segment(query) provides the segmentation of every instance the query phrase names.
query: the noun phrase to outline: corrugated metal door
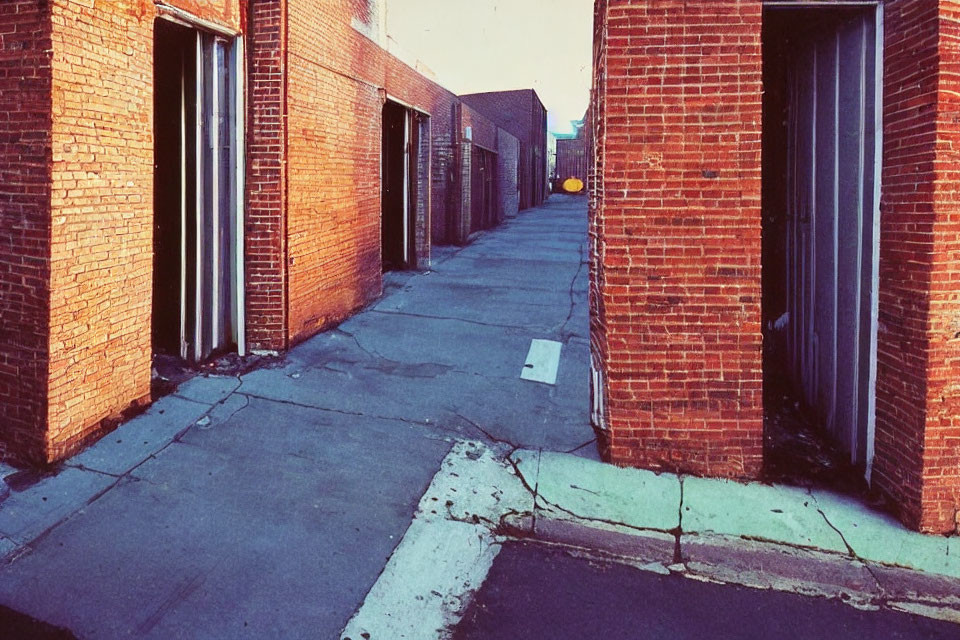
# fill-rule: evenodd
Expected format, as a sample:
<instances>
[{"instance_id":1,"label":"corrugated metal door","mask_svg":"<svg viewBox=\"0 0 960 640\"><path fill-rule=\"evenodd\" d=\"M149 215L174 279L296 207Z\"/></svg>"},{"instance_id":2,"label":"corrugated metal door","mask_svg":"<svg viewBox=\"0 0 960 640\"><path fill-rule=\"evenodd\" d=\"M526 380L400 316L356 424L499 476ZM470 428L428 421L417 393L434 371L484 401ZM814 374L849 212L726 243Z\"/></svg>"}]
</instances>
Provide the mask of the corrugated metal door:
<instances>
[{"instance_id":1,"label":"corrugated metal door","mask_svg":"<svg viewBox=\"0 0 960 640\"><path fill-rule=\"evenodd\" d=\"M877 21L872 11L841 22L834 31L819 34L799 47L789 70L790 83L788 175L789 209L787 252L788 309L792 320L788 340L791 368L801 396L855 463L867 463L872 422L876 321L876 289L878 205Z\"/></svg>"}]
</instances>

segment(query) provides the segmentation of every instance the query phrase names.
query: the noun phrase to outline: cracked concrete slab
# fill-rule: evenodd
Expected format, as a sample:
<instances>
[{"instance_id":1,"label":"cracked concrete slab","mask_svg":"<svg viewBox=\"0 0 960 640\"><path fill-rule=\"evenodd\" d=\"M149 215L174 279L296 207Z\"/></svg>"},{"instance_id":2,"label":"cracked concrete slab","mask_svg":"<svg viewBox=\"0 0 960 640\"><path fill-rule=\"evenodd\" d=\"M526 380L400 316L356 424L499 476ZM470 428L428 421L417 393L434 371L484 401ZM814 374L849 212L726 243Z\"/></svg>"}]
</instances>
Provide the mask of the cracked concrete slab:
<instances>
[{"instance_id":1,"label":"cracked concrete slab","mask_svg":"<svg viewBox=\"0 0 960 640\"><path fill-rule=\"evenodd\" d=\"M495 451L478 442L458 442L445 459L420 503L418 515L428 520L445 518L477 524L482 522L494 527L498 526L505 515L523 516L532 514L534 510L534 496L509 462L496 455Z\"/></svg>"},{"instance_id":2,"label":"cracked concrete slab","mask_svg":"<svg viewBox=\"0 0 960 640\"><path fill-rule=\"evenodd\" d=\"M119 476L130 470L167 445L178 435L210 411L210 406L173 396L166 396L151 405L146 412L127 422L78 455L69 460L68 465L90 469ZM233 387L237 385L235 378Z\"/></svg>"},{"instance_id":3,"label":"cracked concrete slab","mask_svg":"<svg viewBox=\"0 0 960 640\"><path fill-rule=\"evenodd\" d=\"M210 429L191 429L181 442L174 443L137 468L129 478L32 545L33 550L0 572L0 603L71 629L81 637L111 638L232 637L335 637L371 586L406 529L420 498L452 444L422 431L400 428L396 422L360 421L343 415L318 424L315 411L260 400L239 412L228 422Z\"/></svg>"},{"instance_id":4,"label":"cracked concrete slab","mask_svg":"<svg viewBox=\"0 0 960 640\"><path fill-rule=\"evenodd\" d=\"M805 489L778 485L773 486L756 483L742 483L728 480L685 477L684 481L683 534L711 534L772 541L793 546L815 548L841 553L849 552L841 536L827 523L819 512L814 499Z\"/></svg>"},{"instance_id":5,"label":"cracked concrete slab","mask_svg":"<svg viewBox=\"0 0 960 640\"><path fill-rule=\"evenodd\" d=\"M872 562L904 567L960 578L960 555L951 555L950 543L957 540L940 536L927 536L908 530L898 521L890 515L873 510L859 500L830 491L813 490L812 495L827 519L840 533L856 555Z\"/></svg>"},{"instance_id":6,"label":"cracked concrete slab","mask_svg":"<svg viewBox=\"0 0 960 640\"><path fill-rule=\"evenodd\" d=\"M373 307L376 311L400 313L411 311L421 315L457 319L495 326L526 328L537 331L547 331L563 322L568 313L569 295L565 288L561 290L533 292L502 287L494 283L483 285L472 285L452 279L448 282L440 282L436 280L420 279L412 286L385 297Z\"/></svg>"},{"instance_id":7,"label":"cracked concrete slab","mask_svg":"<svg viewBox=\"0 0 960 640\"><path fill-rule=\"evenodd\" d=\"M355 337L363 348L384 358L406 363L431 362L451 366L459 371L479 374L492 377L511 377L515 375L515 362L522 357L522 351L529 343L529 332L525 329L509 329L468 324L458 320L425 318L394 314L364 313L344 322L339 328Z\"/></svg>"},{"instance_id":8,"label":"cracked concrete slab","mask_svg":"<svg viewBox=\"0 0 960 640\"><path fill-rule=\"evenodd\" d=\"M681 536L681 547L685 572L693 576L699 576L712 580L763 589L771 589L824 597L838 598L862 608L876 607L875 602L882 592L870 570L858 560L836 554L738 538L711 536Z\"/></svg>"},{"instance_id":9,"label":"cracked concrete slab","mask_svg":"<svg viewBox=\"0 0 960 640\"><path fill-rule=\"evenodd\" d=\"M90 500L107 489L116 482L117 478L100 473L73 468L67 468L43 479L22 491L13 491L0 507L0 534L19 545L28 543L67 517L83 508Z\"/></svg>"},{"instance_id":10,"label":"cracked concrete slab","mask_svg":"<svg viewBox=\"0 0 960 640\"><path fill-rule=\"evenodd\" d=\"M626 469L566 454L544 451L539 455L536 482L539 512L549 513L551 518L564 520L571 519L594 521L600 529L606 526L647 530L672 531L680 525L679 511L681 499L681 486L677 476L635 469ZM525 467L520 464L521 473L525 472Z\"/></svg>"},{"instance_id":11,"label":"cracked concrete slab","mask_svg":"<svg viewBox=\"0 0 960 640\"><path fill-rule=\"evenodd\" d=\"M284 402L378 418L390 418L449 427L471 437L482 436L471 425L476 424L497 438L526 446L542 446L560 450L569 450L580 445L592 435L587 409L588 382L584 368L582 380L574 379L581 363L573 366L561 362L559 385L555 387L527 383L517 378L515 369L510 379L492 378L452 370L440 371L428 376L389 375L367 356L364 361L339 363L327 362L320 368L313 366L295 366L279 371L259 370L245 376L240 393Z\"/></svg>"},{"instance_id":12,"label":"cracked concrete slab","mask_svg":"<svg viewBox=\"0 0 960 640\"><path fill-rule=\"evenodd\" d=\"M363 606L344 628L340 636L342 640L390 639L419 640L435 640L449 637L446 631L457 622L465 609L471 591L478 589L489 570L500 548L488 530L466 523L448 520L429 522L415 520L404 536L403 540L365 600Z\"/></svg>"},{"instance_id":13,"label":"cracked concrete slab","mask_svg":"<svg viewBox=\"0 0 960 640\"><path fill-rule=\"evenodd\" d=\"M223 400L237 389L241 383L236 377L230 376L198 375L183 383L177 387L175 395L184 398L209 405Z\"/></svg>"}]
</instances>

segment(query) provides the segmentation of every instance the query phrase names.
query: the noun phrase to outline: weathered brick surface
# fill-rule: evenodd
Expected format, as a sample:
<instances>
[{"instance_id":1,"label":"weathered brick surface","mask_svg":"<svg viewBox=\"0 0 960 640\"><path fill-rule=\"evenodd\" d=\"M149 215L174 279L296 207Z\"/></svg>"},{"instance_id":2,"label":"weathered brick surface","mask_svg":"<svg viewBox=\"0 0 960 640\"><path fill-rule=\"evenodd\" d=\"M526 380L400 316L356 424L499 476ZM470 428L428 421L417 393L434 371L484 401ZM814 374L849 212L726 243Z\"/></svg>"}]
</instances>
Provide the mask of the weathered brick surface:
<instances>
[{"instance_id":1,"label":"weathered brick surface","mask_svg":"<svg viewBox=\"0 0 960 640\"><path fill-rule=\"evenodd\" d=\"M130 403L148 397L150 390L150 309L152 290L152 216L153 188L152 105L152 25L148 7L119 3L86 3L53 1L53 68L51 213L50 350L48 436L48 459L61 458L104 419Z\"/></svg>"},{"instance_id":2,"label":"weathered brick surface","mask_svg":"<svg viewBox=\"0 0 960 640\"><path fill-rule=\"evenodd\" d=\"M36 0L21 0L0 3L0 395L0 442L13 453L34 460L46 461L45 425L49 351L50 198L52 77L51 68L51 4Z\"/></svg>"},{"instance_id":3,"label":"weathered brick surface","mask_svg":"<svg viewBox=\"0 0 960 640\"><path fill-rule=\"evenodd\" d=\"M935 213L929 235L931 253L929 317L927 323L927 345L928 349L926 402L927 408L923 454L923 482L920 526L923 530L955 533L960 531L960 3L956 0L940 0L939 5L939 73L937 95L937 135L935 149L933 192ZM886 134L906 146L914 138L904 130L901 134L893 132ZM894 91L895 82L891 76L886 80L889 93ZM894 2L892 13L898 11Z\"/></svg>"},{"instance_id":4,"label":"weathered brick surface","mask_svg":"<svg viewBox=\"0 0 960 640\"><path fill-rule=\"evenodd\" d=\"M286 212L287 175L286 96L286 10L282 0L250 0L248 7L247 59L246 204L245 237L246 331L248 347L255 350L281 351L287 347L287 275L286 252L287 243Z\"/></svg>"},{"instance_id":5,"label":"weathered brick surface","mask_svg":"<svg viewBox=\"0 0 960 640\"><path fill-rule=\"evenodd\" d=\"M150 400L153 259L154 102L153 71L154 25L160 8L149 0L25 0L0 4L0 220L5 228L0 247L0 404L5 420L0 438L16 455L42 463L61 459L112 426L123 410ZM381 292L380 227L380 182L381 108L388 96L412 106L422 114L415 219L417 267L428 267L432 230L456 224L462 214L460 111L457 97L413 70L368 38L380 36L380 10L367 2L332 3L321 0L176 0L170 3L200 18L244 33L247 39L247 141L245 249L248 348L282 350L351 314ZM478 114L473 124L496 150L496 126Z\"/></svg>"},{"instance_id":6,"label":"weathered brick surface","mask_svg":"<svg viewBox=\"0 0 960 640\"><path fill-rule=\"evenodd\" d=\"M598 178L591 217L594 351L606 377L607 456L616 463L720 476L753 477L759 473L762 459L762 412L760 294L761 3L757 0L732 0L722 3L675 0L600 0L596 5L599 33L595 111L597 120Z\"/></svg>"},{"instance_id":7,"label":"weathered brick surface","mask_svg":"<svg viewBox=\"0 0 960 640\"><path fill-rule=\"evenodd\" d=\"M716 475L754 475L760 463L759 243L760 1L750 0L723 3L638 0L601 0L596 4L594 84L588 136L595 151L591 205L591 332L594 357L608 380L595 392L607 394L608 456L618 462ZM956 1L891 0L885 4L883 135L876 435L872 482L890 497L907 525L929 532L956 532L960 495L960 389L956 381L960 345L960 249L960 190L960 4Z\"/></svg>"},{"instance_id":8,"label":"weathered brick surface","mask_svg":"<svg viewBox=\"0 0 960 640\"><path fill-rule=\"evenodd\" d=\"M380 171L381 107L387 97L395 98L429 115L434 152L429 158L440 165L434 169L421 164L420 201L417 216L417 254L423 268L429 254L431 219L445 219L451 212L449 156L448 148L453 123L455 96L386 52L354 28L354 20L364 20L362 5L349 5L308 0L289 4L289 36L287 100L288 124L288 200L287 204L289 307L288 340L297 341L343 319L381 294L380 225ZM432 177L432 191L425 189L427 175Z\"/></svg>"},{"instance_id":9,"label":"weathered brick surface","mask_svg":"<svg viewBox=\"0 0 960 640\"><path fill-rule=\"evenodd\" d=\"M957 1L931 3L918 0L896 0L887 4L885 20L884 138L880 262L880 275L875 484L894 499L906 524L926 531L949 532L957 530L957 512L960 505L960 389L957 385L960 320L960 258L956 239L960 237L958 147L960 140L960 75L960 18Z\"/></svg>"},{"instance_id":10,"label":"weathered brick surface","mask_svg":"<svg viewBox=\"0 0 960 640\"><path fill-rule=\"evenodd\" d=\"M519 211L518 164L520 160L520 144L518 139L504 129L499 128L497 134L497 192L499 196L498 222L502 221L505 217L514 215Z\"/></svg>"}]
</instances>

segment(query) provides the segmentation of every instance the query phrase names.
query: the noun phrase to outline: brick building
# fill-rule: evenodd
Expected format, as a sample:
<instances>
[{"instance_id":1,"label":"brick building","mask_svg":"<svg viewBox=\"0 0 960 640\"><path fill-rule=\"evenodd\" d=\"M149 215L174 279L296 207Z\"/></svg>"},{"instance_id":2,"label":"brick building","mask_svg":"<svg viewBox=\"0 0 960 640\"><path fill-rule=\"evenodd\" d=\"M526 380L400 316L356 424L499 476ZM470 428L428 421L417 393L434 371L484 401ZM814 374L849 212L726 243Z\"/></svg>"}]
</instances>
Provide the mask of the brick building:
<instances>
[{"instance_id":1,"label":"brick building","mask_svg":"<svg viewBox=\"0 0 960 640\"><path fill-rule=\"evenodd\" d=\"M9 457L44 464L63 459L110 428L124 411L151 401L151 361L159 351L197 363L223 352L280 351L338 322L380 295L384 268L427 269L437 228L471 226L473 181L484 180L483 226L495 223L509 207L515 184L497 178L518 171L508 135L480 113L463 116L458 98L386 51L382 1L370 0L106 0L93 3L70 0L16 0L0 3L0 220L0 360L0 439ZM473 177L474 149L484 147L492 176Z\"/></svg>"},{"instance_id":2,"label":"brick building","mask_svg":"<svg viewBox=\"0 0 960 640\"><path fill-rule=\"evenodd\" d=\"M461 95L460 99L467 105L489 118L499 126L517 138L520 143L520 167L518 175L519 193L519 208L524 209L540 205L548 195L547 152L547 120L545 108L533 89L490 92Z\"/></svg>"},{"instance_id":3,"label":"brick building","mask_svg":"<svg viewBox=\"0 0 960 640\"><path fill-rule=\"evenodd\" d=\"M957 200L960 195L957 152L960 103L960 2L917 0L874 2L763 2L759 0L598 0L595 5L595 58L592 105L595 175L591 206L591 326L594 372L594 422L604 431L608 457L617 463L747 479L760 476L764 460L764 385L780 380L909 526L929 532L956 532L960 507L960 388L957 384L960 316Z\"/></svg>"},{"instance_id":4,"label":"brick building","mask_svg":"<svg viewBox=\"0 0 960 640\"><path fill-rule=\"evenodd\" d=\"M589 160L586 136L585 132L587 119L573 122L574 133L566 135L557 135L556 146L556 157L553 181L555 191L562 191L564 182L571 178L579 179L584 187L588 187L587 177Z\"/></svg>"}]
</instances>

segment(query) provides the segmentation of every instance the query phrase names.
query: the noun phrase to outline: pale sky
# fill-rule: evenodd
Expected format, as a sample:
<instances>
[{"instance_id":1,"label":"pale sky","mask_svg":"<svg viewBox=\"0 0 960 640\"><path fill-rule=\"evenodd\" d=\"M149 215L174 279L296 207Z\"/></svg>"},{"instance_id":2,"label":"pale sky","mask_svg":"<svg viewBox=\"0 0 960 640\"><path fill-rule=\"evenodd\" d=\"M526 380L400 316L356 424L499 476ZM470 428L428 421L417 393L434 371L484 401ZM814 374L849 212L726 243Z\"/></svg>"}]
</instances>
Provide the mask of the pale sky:
<instances>
[{"instance_id":1,"label":"pale sky","mask_svg":"<svg viewBox=\"0 0 960 640\"><path fill-rule=\"evenodd\" d=\"M386 0L388 34L409 54L417 58L434 71L440 84L457 94L525 88L535 89L548 110L548 126L551 131L565 133L570 131L569 121L582 119L588 103L591 78L593 0Z\"/></svg>"}]
</instances>

